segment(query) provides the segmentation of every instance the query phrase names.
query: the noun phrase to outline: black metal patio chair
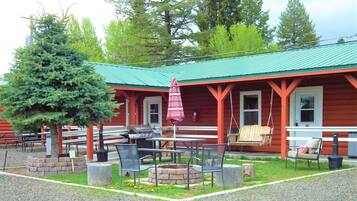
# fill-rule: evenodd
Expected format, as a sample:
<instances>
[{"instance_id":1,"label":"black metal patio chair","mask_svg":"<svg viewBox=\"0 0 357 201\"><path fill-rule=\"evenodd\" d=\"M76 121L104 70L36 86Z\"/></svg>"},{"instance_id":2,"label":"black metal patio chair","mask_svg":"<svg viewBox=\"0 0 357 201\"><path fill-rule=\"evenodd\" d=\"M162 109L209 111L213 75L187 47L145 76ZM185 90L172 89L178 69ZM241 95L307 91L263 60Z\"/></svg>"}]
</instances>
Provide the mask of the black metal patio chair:
<instances>
[{"instance_id":1,"label":"black metal patio chair","mask_svg":"<svg viewBox=\"0 0 357 201\"><path fill-rule=\"evenodd\" d=\"M197 153L190 158L187 165L187 189L189 189L189 183L190 179L189 176L189 172L190 168L197 171L202 173L203 181L203 188L204 186L204 174L207 173L211 173L211 185L213 188L213 173L216 172L220 172L221 174L222 181L224 186L223 166L225 151L228 145L224 144L203 144L201 154ZM194 166L195 165L191 165L194 159L198 161L198 165Z\"/></svg>"},{"instance_id":2,"label":"black metal patio chair","mask_svg":"<svg viewBox=\"0 0 357 201\"><path fill-rule=\"evenodd\" d=\"M143 157L139 158L139 156L138 149L136 144L122 144L118 145L115 145L119 156L120 166L121 175L122 177L124 172L133 172L134 180L134 185L136 185L136 174L138 174L138 184L140 184L140 172L149 168L152 165L141 165L140 162L141 161L146 158L152 157L151 155L147 155ZM121 182L122 184L122 180L121 178Z\"/></svg>"}]
</instances>

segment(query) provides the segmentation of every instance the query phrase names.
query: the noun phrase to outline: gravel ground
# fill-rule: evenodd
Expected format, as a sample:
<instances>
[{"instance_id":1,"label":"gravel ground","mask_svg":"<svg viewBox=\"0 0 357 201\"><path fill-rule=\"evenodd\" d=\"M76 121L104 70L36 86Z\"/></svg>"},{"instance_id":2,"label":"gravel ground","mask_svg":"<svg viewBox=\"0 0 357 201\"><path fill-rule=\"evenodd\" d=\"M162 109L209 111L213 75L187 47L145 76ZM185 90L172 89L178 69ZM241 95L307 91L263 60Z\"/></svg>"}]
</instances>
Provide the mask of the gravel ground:
<instances>
[{"instance_id":1,"label":"gravel ground","mask_svg":"<svg viewBox=\"0 0 357 201\"><path fill-rule=\"evenodd\" d=\"M263 187L241 191L234 193L205 198L205 201L222 201L259 200L265 200L269 201L282 200L282 201L289 200L340 201L352 201L357 200L357 169L355 169L338 173L289 182ZM57 184L10 176L0 175L0 188L1 190L0 199L5 201L20 200L38 201L45 200L125 200L129 201L134 200L150 200L142 198L115 193L94 190Z\"/></svg>"},{"instance_id":2,"label":"gravel ground","mask_svg":"<svg viewBox=\"0 0 357 201\"><path fill-rule=\"evenodd\" d=\"M234 193L216 196L203 199L206 201L217 201L232 200L237 201L244 200L267 200L271 201L278 200L289 200L339 201L357 201L357 167L352 170L342 172L294 181L263 187L240 191ZM123 195L118 193L114 193L57 184L10 176L0 175L0 187L1 191L0 196L0 201L15 200L129 200L149 200L133 196ZM33 152L22 152L21 147L16 149L12 148L8 149L8 167L24 166L28 155L43 155L45 150L38 148ZM5 149L0 148L0 163L2 167Z\"/></svg>"},{"instance_id":3,"label":"gravel ground","mask_svg":"<svg viewBox=\"0 0 357 201\"><path fill-rule=\"evenodd\" d=\"M230 200L239 201L271 201L290 200L288 201L296 200L300 201L303 200L326 201L357 201L357 168L352 169L354 170L340 172L334 174L324 175L317 177L308 178L301 180L294 181L263 187L241 191L235 193L205 198L204 201L218 201L216 200L225 201L223 200L232 201Z\"/></svg>"},{"instance_id":4,"label":"gravel ground","mask_svg":"<svg viewBox=\"0 0 357 201\"><path fill-rule=\"evenodd\" d=\"M143 198L116 193L101 191L96 190L70 186L33 180L32 179L3 175L0 174L0 190L1 188L0 199L2 201L18 201L22 200L31 201L62 201L66 200L81 201L90 200L103 201L126 200L124 201L149 200Z\"/></svg>"}]
</instances>

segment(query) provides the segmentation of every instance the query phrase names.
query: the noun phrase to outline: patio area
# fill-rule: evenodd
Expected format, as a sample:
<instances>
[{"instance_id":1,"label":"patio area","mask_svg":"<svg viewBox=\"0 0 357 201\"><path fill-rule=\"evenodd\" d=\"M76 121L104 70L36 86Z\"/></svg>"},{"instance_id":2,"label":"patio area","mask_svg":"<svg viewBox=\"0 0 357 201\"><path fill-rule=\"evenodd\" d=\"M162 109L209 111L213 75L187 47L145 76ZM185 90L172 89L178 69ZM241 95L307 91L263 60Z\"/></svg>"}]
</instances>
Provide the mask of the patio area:
<instances>
[{"instance_id":1,"label":"patio area","mask_svg":"<svg viewBox=\"0 0 357 201\"><path fill-rule=\"evenodd\" d=\"M313 162L310 169L305 161L299 161L297 170L294 170L292 161L288 161L288 168L285 168L284 161L279 159L279 155L275 154L261 153L227 152L225 156L224 164L244 165L242 163L248 163L253 165L255 169L255 177L251 178L246 176L243 179L243 183L238 187L223 187L215 184L212 188L210 182L211 178L209 173L205 175L205 185L203 186L201 182L190 186L190 190L186 190L186 184L159 184L157 188L154 182L150 182L148 177L149 171L153 171L154 168L141 172L141 182L135 185L132 177L120 176L120 168L119 161L113 158L106 163L112 164L112 184L103 187L103 189L113 190L117 190L134 193L163 197L170 199L180 199L201 196L206 194L230 191L263 185L284 180L324 173L329 173L328 164L325 156L322 156L321 170L317 170L317 164ZM38 152L23 152L15 148L7 148L9 156L14 156L8 158L8 168L5 172L18 174L22 175L26 174L26 171L21 171L21 165L23 170L25 164L26 156L39 154L42 151L39 147ZM88 187L87 172L75 173L65 175L37 177L43 179L62 182L72 184L78 184ZM356 160L349 159L345 158L343 168L341 169L348 169L353 168L351 164L356 164ZM180 164L185 164L189 156L189 152L181 157ZM153 165L154 161L150 159L144 160L144 165ZM161 164L166 164L170 162L170 158L164 157ZM5 150L0 148L0 153L3 156ZM0 163L4 159L1 157ZM226 197L231 197L228 193ZM24 157L17 157L21 155Z\"/></svg>"}]
</instances>

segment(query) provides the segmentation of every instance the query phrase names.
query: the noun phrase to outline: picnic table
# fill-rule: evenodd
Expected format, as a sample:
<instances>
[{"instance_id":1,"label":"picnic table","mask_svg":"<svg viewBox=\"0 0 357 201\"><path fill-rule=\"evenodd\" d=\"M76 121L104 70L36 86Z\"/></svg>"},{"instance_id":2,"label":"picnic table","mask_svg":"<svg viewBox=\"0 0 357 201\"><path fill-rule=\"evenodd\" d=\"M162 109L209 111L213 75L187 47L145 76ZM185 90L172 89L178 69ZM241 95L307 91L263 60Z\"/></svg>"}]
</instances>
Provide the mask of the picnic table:
<instances>
[{"instance_id":1,"label":"picnic table","mask_svg":"<svg viewBox=\"0 0 357 201\"><path fill-rule=\"evenodd\" d=\"M198 150L199 144L205 141L205 139L191 138L169 138L157 137L159 138L154 138L146 139L153 141L153 146L154 148L157 141L159 145L158 149L162 149L163 146L165 146L165 144L161 146L161 142L167 142L165 143L172 142L173 142L173 150L177 150L177 144L178 142L183 144L189 151L190 149L190 157L191 155L192 157L194 148L195 148L197 154L198 152ZM178 153L172 152L174 156L174 161L176 164L176 154ZM161 153L160 155L160 161L161 159Z\"/></svg>"}]
</instances>

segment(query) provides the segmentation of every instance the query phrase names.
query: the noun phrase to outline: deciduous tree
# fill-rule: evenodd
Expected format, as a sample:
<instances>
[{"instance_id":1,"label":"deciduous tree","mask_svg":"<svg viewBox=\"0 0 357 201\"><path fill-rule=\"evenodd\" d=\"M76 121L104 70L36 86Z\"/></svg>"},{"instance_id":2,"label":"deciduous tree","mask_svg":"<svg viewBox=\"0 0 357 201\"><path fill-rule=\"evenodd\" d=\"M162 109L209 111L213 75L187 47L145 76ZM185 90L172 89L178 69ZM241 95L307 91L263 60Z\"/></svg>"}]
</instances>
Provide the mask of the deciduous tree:
<instances>
[{"instance_id":1,"label":"deciduous tree","mask_svg":"<svg viewBox=\"0 0 357 201\"><path fill-rule=\"evenodd\" d=\"M102 48L101 43L96 34L95 28L89 18L86 18L82 19L82 21L81 26L78 21L78 20L73 17L71 17L71 19L68 25L68 31L71 43L73 47L89 55L89 61L102 62L106 61L105 60L104 55Z\"/></svg>"}]
</instances>

